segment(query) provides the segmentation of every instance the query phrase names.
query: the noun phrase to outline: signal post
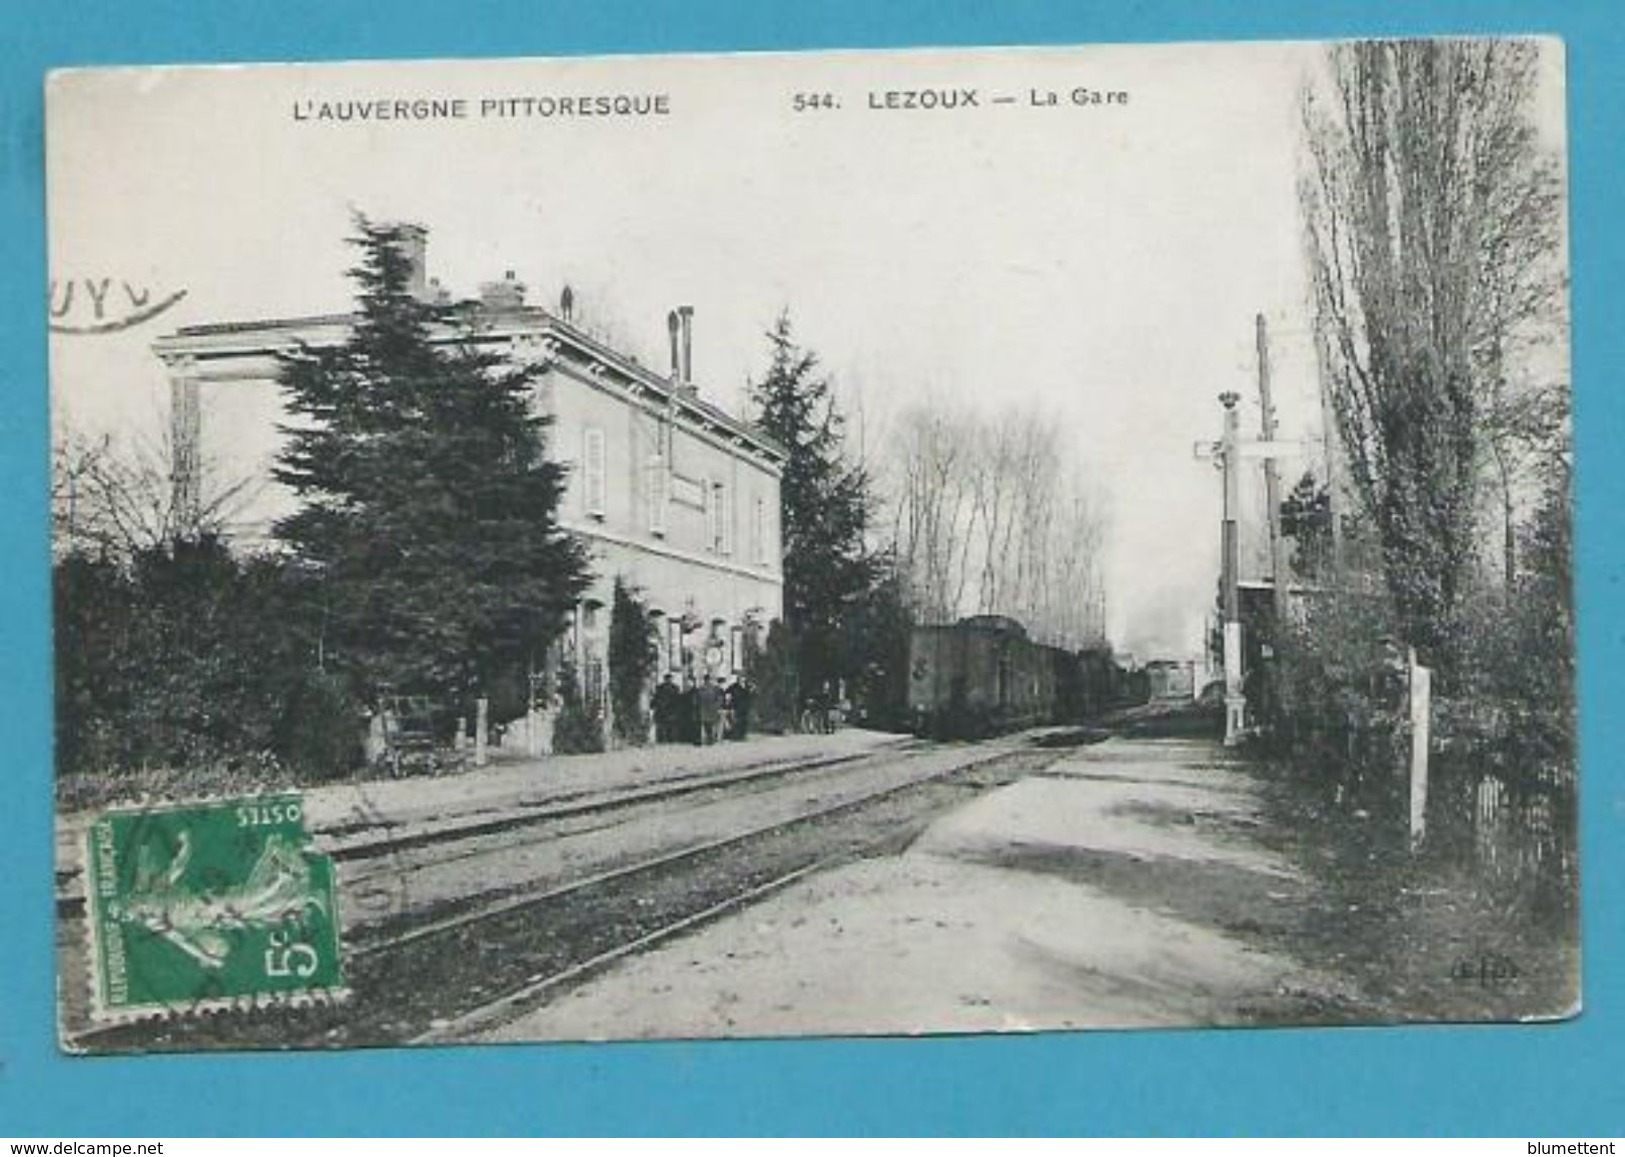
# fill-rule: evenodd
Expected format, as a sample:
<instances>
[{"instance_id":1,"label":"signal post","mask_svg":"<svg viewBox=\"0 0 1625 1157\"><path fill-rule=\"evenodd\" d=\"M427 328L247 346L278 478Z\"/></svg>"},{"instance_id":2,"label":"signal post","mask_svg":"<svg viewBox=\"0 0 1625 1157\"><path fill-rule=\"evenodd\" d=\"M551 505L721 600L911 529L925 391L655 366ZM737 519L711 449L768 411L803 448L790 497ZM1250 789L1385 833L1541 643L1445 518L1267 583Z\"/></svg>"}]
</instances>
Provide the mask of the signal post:
<instances>
[{"instance_id":1,"label":"signal post","mask_svg":"<svg viewBox=\"0 0 1625 1157\"><path fill-rule=\"evenodd\" d=\"M1197 458L1211 459L1223 471L1223 502L1221 532L1221 583L1223 656L1226 718L1225 743L1228 747L1239 743L1245 728L1245 698L1242 681L1242 633L1239 599L1239 563L1240 461L1245 458L1272 460L1301 452L1297 444L1270 439L1243 443L1239 433L1238 392L1227 391L1218 397L1224 411L1222 438L1216 443L1198 443L1195 448ZM1284 607L1286 577L1283 570L1271 578L1276 587L1276 606ZM1281 554L1278 544L1272 553Z\"/></svg>"}]
</instances>

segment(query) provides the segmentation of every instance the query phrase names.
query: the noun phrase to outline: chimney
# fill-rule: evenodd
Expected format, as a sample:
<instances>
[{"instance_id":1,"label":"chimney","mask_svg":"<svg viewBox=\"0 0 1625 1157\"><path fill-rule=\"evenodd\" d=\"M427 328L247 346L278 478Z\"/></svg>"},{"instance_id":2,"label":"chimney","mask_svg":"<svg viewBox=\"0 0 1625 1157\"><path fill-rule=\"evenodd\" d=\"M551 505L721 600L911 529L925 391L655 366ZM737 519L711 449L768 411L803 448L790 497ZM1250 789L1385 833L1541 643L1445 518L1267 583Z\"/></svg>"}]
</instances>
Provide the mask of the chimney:
<instances>
[{"instance_id":1,"label":"chimney","mask_svg":"<svg viewBox=\"0 0 1625 1157\"><path fill-rule=\"evenodd\" d=\"M488 310L495 312L515 311L523 308L526 286L516 278L514 270L506 270L502 281L481 283L480 296L481 304Z\"/></svg>"},{"instance_id":2,"label":"chimney","mask_svg":"<svg viewBox=\"0 0 1625 1157\"><path fill-rule=\"evenodd\" d=\"M678 312L674 309L668 313L667 321L669 336L671 376L674 381L681 381L683 376L679 342L681 324Z\"/></svg>"},{"instance_id":3,"label":"chimney","mask_svg":"<svg viewBox=\"0 0 1625 1157\"><path fill-rule=\"evenodd\" d=\"M426 255L427 229L415 223L399 223L396 227L398 238L396 249L408 260L409 270L407 293L419 301L427 299L428 291L426 272Z\"/></svg>"},{"instance_id":4,"label":"chimney","mask_svg":"<svg viewBox=\"0 0 1625 1157\"><path fill-rule=\"evenodd\" d=\"M684 385L693 384L692 361L692 327L693 307L685 305L677 307L681 323L682 343L681 371L680 378Z\"/></svg>"}]
</instances>

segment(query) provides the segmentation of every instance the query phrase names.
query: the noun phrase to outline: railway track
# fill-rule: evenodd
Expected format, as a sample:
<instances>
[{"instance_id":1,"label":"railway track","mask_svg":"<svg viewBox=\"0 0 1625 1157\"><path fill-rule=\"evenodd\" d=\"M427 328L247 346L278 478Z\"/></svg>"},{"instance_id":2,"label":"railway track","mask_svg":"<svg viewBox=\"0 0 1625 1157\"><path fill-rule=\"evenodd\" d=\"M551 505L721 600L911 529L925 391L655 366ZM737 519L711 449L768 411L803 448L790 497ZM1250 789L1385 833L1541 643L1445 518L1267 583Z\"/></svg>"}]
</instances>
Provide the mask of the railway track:
<instances>
[{"instance_id":1,"label":"railway track","mask_svg":"<svg viewBox=\"0 0 1625 1157\"><path fill-rule=\"evenodd\" d=\"M395 928L352 945L345 968L355 997L345 1005L243 1011L95 1029L73 1039L88 1050L324 1047L450 1040L476 1035L541 1005L615 962L755 901L829 865L905 844L934 815L965 798L1033 771L1054 755L1005 743L955 750L957 757L922 774L700 843L610 867L580 879L530 889ZM894 751L874 758L912 759L942 751Z\"/></svg>"},{"instance_id":2,"label":"railway track","mask_svg":"<svg viewBox=\"0 0 1625 1157\"><path fill-rule=\"evenodd\" d=\"M528 810L523 814L461 827L435 844L419 836L375 841L356 849L328 853L338 860L350 863L342 875L346 890L356 890L414 873L511 853L513 844L481 840L523 832L532 839L575 837L617 823L633 822L636 809L655 810L676 800L698 801L706 797L736 799L740 788L759 793L793 779L798 786L809 786L814 777L849 774L866 766L887 763L928 749L922 741L911 740L885 749L768 766L671 785L659 785L574 799ZM409 914L393 923L392 933L405 938L422 919ZM450 906L454 911L488 906L487 896L474 896ZM365 939L357 951L369 952Z\"/></svg>"},{"instance_id":3,"label":"railway track","mask_svg":"<svg viewBox=\"0 0 1625 1157\"><path fill-rule=\"evenodd\" d=\"M844 767L922 748L924 741L909 739L878 750L777 761L720 774L695 773L659 780L642 787L604 792L579 792L533 804L523 804L486 818L456 820L403 833L376 832L377 825L351 825L335 832L319 833L316 850L338 862L392 861L383 869L356 868L345 876L351 886L378 872L399 870L399 856L425 848L432 851L423 864L445 864L462 857L474 858L489 852L479 848L446 854L446 844L615 813L624 810L738 787L763 785L794 776ZM86 910L81 867L57 871L57 919L80 919Z\"/></svg>"}]
</instances>

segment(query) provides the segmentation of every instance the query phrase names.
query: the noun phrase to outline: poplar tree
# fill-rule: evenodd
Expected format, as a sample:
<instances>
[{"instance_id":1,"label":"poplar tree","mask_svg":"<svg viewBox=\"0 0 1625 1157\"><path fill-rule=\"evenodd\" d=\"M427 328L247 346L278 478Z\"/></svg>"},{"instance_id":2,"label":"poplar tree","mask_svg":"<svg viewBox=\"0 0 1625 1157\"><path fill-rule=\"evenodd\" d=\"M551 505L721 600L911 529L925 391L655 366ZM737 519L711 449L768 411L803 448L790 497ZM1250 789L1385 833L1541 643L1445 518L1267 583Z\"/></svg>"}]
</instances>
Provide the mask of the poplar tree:
<instances>
[{"instance_id":1,"label":"poplar tree","mask_svg":"<svg viewBox=\"0 0 1625 1157\"><path fill-rule=\"evenodd\" d=\"M1349 473L1383 554L1383 571L1403 637L1429 661L1448 670L1461 653L1458 621L1471 592L1486 448L1497 463L1506 506L1507 582L1514 581L1511 456L1540 439L1517 431L1532 424L1521 412L1551 415L1564 393L1560 383L1541 383L1531 366L1515 367L1535 345L1566 332L1561 296L1562 202L1560 173L1540 140L1534 109L1540 47L1529 40L1360 41L1331 49L1323 94L1311 93L1305 108L1306 169L1301 190L1322 359Z\"/></svg>"}]
</instances>

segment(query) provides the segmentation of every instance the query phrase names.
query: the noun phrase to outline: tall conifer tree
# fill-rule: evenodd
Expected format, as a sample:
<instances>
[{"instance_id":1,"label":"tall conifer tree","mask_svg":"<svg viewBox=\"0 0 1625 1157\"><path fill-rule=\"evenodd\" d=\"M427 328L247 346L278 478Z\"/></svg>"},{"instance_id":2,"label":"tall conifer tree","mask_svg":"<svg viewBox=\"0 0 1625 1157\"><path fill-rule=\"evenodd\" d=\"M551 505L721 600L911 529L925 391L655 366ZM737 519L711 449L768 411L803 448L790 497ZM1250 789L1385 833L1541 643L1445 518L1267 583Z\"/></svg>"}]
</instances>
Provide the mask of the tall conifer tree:
<instances>
[{"instance_id":1,"label":"tall conifer tree","mask_svg":"<svg viewBox=\"0 0 1625 1157\"><path fill-rule=\"evenodd\" d=\"M782 538L785 617L795 639L798 673L803 694L810 694L826 682L855 677L863 664L860 656L852 653L846 623L871 590L875 569L865 541L871 505L867 472L844 459L844 420L836 408L829 379L820 372L816 355L794 344L788 312L779 316L770 335L773 346L768 373L750 388L756 424L783 445L789 455L781 481Z\"/></svg>"},{"instance_id":2,"label":"tall conifer tree","mask_svg":"<svg viewBox=\"0 0 1625 1157\"><path fill-rule=\"evenodd\" d=\"M350 338L337 348L304 348L283 360L279 379L295 416L275 476L303 499L302 508L274 528L298 559L320 573L329 663L355 677L364 696L385 684L459 707L496 680L510 679L540 658L589 580L585 551L558 526L565 471L545 455L545 421L530 409L530 387L537 372L462 341L436 341L456 316L413 295L404 227L358 221L359 262L349 273L358 290L358 310Z\"/></svg>"}]
</instances>

